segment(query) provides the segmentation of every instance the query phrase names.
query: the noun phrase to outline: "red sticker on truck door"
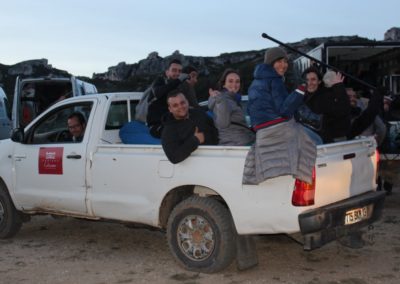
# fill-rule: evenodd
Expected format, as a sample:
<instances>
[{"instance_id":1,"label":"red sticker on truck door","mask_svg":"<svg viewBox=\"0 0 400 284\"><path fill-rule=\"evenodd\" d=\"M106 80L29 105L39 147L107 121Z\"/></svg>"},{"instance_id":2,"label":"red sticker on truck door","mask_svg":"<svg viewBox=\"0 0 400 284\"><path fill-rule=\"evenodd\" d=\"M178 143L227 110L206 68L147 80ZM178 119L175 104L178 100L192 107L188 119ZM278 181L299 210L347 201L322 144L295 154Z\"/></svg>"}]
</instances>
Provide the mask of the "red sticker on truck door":
<instances>
[{"instance_id":1,"label":"red sticker on truck door","mask_svg":"<svg viewBox=\"0 0 400 284\"><path fill-rule=\"evenodd\" d=\"M63 155L63 147L41 147L39 151L39 174L47 174L62 175L63 173L62 161Z\"/></svg>"}]
</instances>

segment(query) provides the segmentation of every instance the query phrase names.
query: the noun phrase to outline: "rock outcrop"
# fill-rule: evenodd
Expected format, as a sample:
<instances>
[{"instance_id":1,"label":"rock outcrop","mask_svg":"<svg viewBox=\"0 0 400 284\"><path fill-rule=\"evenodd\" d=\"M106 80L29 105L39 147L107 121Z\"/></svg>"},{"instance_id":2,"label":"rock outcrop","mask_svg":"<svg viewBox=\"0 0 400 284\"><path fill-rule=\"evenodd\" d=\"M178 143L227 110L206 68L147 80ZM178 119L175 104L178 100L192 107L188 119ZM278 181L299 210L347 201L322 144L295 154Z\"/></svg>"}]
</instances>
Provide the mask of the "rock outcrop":
<instances>
[{"instance_id":1,"label":"rock outcrop","mask_svg":"<svg viewBox=\"0 0 400 284\"><path fill-rule=\"evenodd\" d=\"M239 52L230 54L226 53L215 57L203 57L187 56L182 54L177 50L170 55L163 58L159 56L157 52L150 53L146 59L141 60L137 63L129 65L124 62L122 62L115 66L109 67L107 72L103 73L97 73L93 74L93 79L116 81L128 80L138 76L153 76L158 74L167 68L169 62L173 59L179 59L184 66L189 65L195 66L201 74L209 74L210 70L209 69L217 66L221 66L229 64L235 64L251 60L262 55L264 51Z\"/></svg>"},{"instance_id":2,"label":"rock outcrop","mask_svg":"<svg viewBox=\"0 0 400 284\"><path fill-rule=\"evenodd\" d=\"M46 59L37 59L35 60L29 60L18 63L12 66L8 69L8 74L12 76L15 75L24 75L28 76L33 75L36 68L40 68L45 69L51 72L52 66L48 64L48 60Z\"/></svg>"},{"instance_id":3,"label":"rock outcrop","mask_svg":"<svg viewBox=\"0 0 400 284\"><path fill-rule=\"evenodd\" d=\"M392 27L392 28L385 32L384 37L384 41L396 41L400 42L400 28L398 27Z\"/></svg>"},{"instance_id":4,"label":"rock outcrop","mask_svg":"<svg viewBox=\"0 0 400 284\"><path fill-rule=\"evenodd\" d=\"M163 58L159 56L157 52L151 52L146 59L141 60L137 63L132 64L120 63L115 66L109 67L107 72L103 73L93 73L93 79L116 81L122 81L132 79L138 76L152 76L157 75L167 68L169 61L173 59L179 59L184 66L189 65L195 66L201 74L207 75L215 69L219 69L219 67L238 64L262 59L265 49L264 50L229 53L224 53L215 57L199 57L183 55L177 50L170 55ZM338 36L336 37L325 37L306 39L299 42L290 43L291 46L303 52L306 52L322 43L329 41L334 42L369 40L355 36ZM290 58L294 58L298 56L297 54L293 54L289 51Z\"/></svg>"}]
</instances>

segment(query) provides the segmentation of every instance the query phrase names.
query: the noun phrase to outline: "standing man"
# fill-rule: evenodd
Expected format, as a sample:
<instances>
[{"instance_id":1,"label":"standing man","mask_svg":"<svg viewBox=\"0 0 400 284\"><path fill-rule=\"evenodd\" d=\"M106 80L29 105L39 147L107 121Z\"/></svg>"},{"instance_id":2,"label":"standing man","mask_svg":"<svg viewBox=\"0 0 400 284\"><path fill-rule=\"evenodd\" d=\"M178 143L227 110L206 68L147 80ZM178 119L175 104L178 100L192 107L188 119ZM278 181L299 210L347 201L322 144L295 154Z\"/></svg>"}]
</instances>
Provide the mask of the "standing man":
<instances>
[{"instance_id":1,"label":"standing man","mask_svg":"<svg viewBox=\"0 0 400 284\"><path fill-rule=\"evenodd\" d=\"M194 88L198 81L198 72L196 68L190 65L185 67L182 70L182 74L188 74L189 78L181 84L179 88L185 96L188 101L190 107L196 108L200 107L199 106L196 93L195 88Z\"/></svg>"},{"instance_id":2,"label":"standing man","mask_svg":"<svg viewBox=\"0 0 400 284\"><path fill-rule=\"evenodd\" d=\"M161 119L164 114L168 112L168 108L166 100L167 98L167 94L173 90L177 89L181 84L189 78L189 74L182 74L182 63L177 59L173 59L169 64L164 76L160 76L154 81L152 85L153 94L155 100L150 103L148 110L146 121L151 135L156 138L160 138L161 136L162 126Z\"/></svg>"},{"instance_id":3,"label":"standing man","mask_svg":"<svg viewBox=\"0 0 400 284\"><path fill-rule=\"evenodd\" d=\"M205 114L202 110L194 109L189 109L189 104L182 91L176 90L168 94L167 102L168 106L169 114L164 117L163 122L164 129L163 130L161 139L163 148L166 155L171 162L175 164L185 160L191 153L197 149L199 145L218 145L218 132L214 125L213 120Z\"/></svg>"}]
</instances>

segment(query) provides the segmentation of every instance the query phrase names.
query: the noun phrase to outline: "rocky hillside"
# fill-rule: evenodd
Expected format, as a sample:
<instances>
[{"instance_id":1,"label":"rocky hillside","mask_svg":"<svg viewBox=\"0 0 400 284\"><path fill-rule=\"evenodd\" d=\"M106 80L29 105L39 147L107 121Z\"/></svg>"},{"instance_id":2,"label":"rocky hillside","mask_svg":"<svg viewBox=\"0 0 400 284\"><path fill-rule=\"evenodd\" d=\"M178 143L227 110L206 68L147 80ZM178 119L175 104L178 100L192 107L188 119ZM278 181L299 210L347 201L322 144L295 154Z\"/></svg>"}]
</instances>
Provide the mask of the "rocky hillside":
<instances>
[{"instance_id":1,"label":"rocky hillside","mask_svg":"<svg viewBox=\"0 0 400 284\"><path fill-rule=\"evenodd\" d=\"M184 66L189 65L193 65L198 69L200 74L197 89L200 99L205 99L208 95L207 89L214 86L225 68L234 68L239 70L242 76L243 90L247 89L252 79L252 75L255 65L263 60L265 49L261 50L230 53L224 53L215 57L196 57L181 54L178 50L169 56L164 57L160 57L157 52L153 52L145 59L133 64L129 64L122 62L115 66L109 67L107 72L94 74L92 79L97 86L103 90L144 90L156 76L165 70L171 59L176 58L181 60ZM306 39L299 42L289 43L289 45L303 52L307 52L320 44L324 42L355 42L368 41L368 39L355 36L340 36L336 37L326 37ZM295 59L298 55L288 51L290 59ZM290 71L287 77L289 86L292 81Z\"/></svg>"},{"instance_id":2,"label":"rocky hillside","mask_svg":"<svg viewBox=\"0 0 400 284\"><path fill-rule=\"evenodd\" d=\"M224 53L215 57L197 57L188 55L184 55L177 51L170 55L163 58L159 56L157 52L150 53L148 57L136 63L130 64L123 62L108 68L107 72L94 74L92 78L83 78L84 80L92 82L96 85L100 92L125 91L140 91L145 89L157 75L163 72L171 59L177 58L182 61L184 66L189 64L195 66L199 71L200 75L197 91L201 100L207 98L208 88L214 86L224 69L228 67L238 69L242 75L243 89L246 90L251 82L253 69L256 64L262 62L265 50L228 53ZM40 76L52 74L56 75L71 76L67 71L59 70L49 65L47 59L41 59L26 61L10 66L0 64L0 83L10 97L13 93L15 79L18 75L27 76ZM287 43L291 46L303 52L306 52L324 42L335 41L357 42L364 41L368 41L368 39L355 36L340 36L336 37L326 37L305 39L299 42L291 43ZM289 87L292 81L290 71L287 80ZM289 52L289 56L293 59L299 55Z\"/></svg>"},{"instance_id":3,"label":"rocky hillside","mask_svg":"<svg viewBox=\"0 0 400 284\"><path fill-rule=\"evenodd\" d=\"M14 87L16 79L19 76L25 77L46 76L51 74L55 75L64 76L72 76L66 71L57 69L48 64L48 59L39 59L35 60L30 60L21 62L11 66L0 64L0 87L1 85L10 99L14 92Z\"/></svg>"}]
</instances>

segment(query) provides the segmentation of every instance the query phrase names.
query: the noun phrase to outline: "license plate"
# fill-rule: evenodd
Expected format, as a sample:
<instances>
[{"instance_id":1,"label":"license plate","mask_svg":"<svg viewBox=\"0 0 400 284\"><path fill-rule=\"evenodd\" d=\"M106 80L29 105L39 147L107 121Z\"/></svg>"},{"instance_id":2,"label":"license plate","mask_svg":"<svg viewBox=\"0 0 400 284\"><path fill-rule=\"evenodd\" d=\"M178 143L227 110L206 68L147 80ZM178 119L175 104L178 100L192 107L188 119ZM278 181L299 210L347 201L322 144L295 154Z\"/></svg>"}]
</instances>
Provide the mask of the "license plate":
<instances>
[{"instance_id":1,"label":"license plate","mask_svg":"<svg viewBox=\"0 0 400 284\"><path fill-rule=\"evenodd\" d=\"M355 209L347 211L345 217L345 225L348 225L356 223L369 218L368 206L366 206L364 207Z\"/></svg>"}]
</instances>

